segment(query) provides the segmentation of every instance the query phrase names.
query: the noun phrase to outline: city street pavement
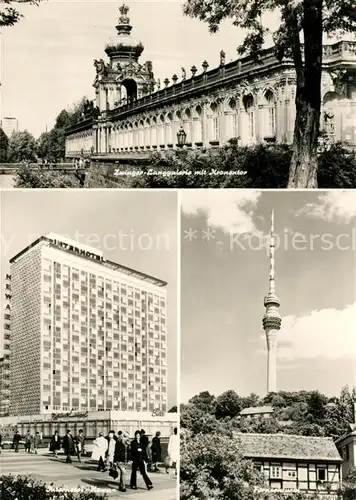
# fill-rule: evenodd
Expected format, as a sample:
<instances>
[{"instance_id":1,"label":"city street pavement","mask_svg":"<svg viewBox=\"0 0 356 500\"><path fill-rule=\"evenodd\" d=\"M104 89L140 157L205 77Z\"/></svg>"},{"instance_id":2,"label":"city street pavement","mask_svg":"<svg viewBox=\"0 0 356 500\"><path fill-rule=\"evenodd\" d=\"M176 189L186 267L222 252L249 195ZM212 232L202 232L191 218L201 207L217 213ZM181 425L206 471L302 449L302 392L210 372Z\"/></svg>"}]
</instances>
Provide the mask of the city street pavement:
<instances>
[{"instance_id":1,"label":"city street pavement","mask_svg":"<svg viewBox=\"0 0 356 500\"><path fill-rule=\"evenodd\" d=\"M126 492L119 492L117 483L105 472L97 472L97 463L93 462L86 458L82 459L82 464L78 463L77 458L73 456L73 464L66 464L64 455L60 454L58 459L53 458L47 450L40 450L38 455L25 453L22 448L17 454L12 450L2 450L0 457L0 475L10 474L15 475L30 476L36 480L48 483L52 483L56 486L64 486L70 488L93 486L107 491L109 498L123 497L128 499L147 500L176 500L176 481L171 470L168 476L163 469L161 473L148 473L154 486L152 490L148 491L139 472L137 476L138 490L131 490L129 486L130 476L130 466L126 471Z\"/></svg>"}]
</instances>

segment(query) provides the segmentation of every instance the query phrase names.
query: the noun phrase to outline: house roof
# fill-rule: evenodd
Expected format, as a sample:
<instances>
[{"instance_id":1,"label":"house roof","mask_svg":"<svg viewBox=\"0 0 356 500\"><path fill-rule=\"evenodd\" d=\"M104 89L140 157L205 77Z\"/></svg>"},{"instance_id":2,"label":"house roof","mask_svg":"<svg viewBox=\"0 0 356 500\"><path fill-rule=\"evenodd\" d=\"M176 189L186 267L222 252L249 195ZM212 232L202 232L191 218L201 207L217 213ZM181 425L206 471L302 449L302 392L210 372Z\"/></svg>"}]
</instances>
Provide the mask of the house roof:
<instances>
[{"instance_id":1,"label":"house roof","mask_svg":"<svg viewBox=\"0 0 356 500\"><path fill-rule=\"evenodd\" d=\"M351 437L356 436L356 423L351 423L348 425L348 429L343 435L336 439L335 443L340 444L342 444L343 441L346 440Z\"/></svg>"},{"instance_id":2,"label":"house roof","mask_svg":"<svg viewBox=\"0 0 356 500\"><path fill-rule=\"evenodd\" d=\"M246 458L264 458L312 460L318 460L336 462L343 462L334 443L332 438L314 437L294 435L282 434L234 433L234 436L241 442L241 451Z\"/></svg>"},{"instance_id":3,"label":"house roof","mask_svg":"<svg viewBox=\"0 0 356 500\"><path fill-rule=\"evenodd\" d=\"M252 415L256 414L273 413L274 409L270 406L260 406L258 407L250 407L243 409L240 413L241 416Z\"/></svg>"}]
</instances>

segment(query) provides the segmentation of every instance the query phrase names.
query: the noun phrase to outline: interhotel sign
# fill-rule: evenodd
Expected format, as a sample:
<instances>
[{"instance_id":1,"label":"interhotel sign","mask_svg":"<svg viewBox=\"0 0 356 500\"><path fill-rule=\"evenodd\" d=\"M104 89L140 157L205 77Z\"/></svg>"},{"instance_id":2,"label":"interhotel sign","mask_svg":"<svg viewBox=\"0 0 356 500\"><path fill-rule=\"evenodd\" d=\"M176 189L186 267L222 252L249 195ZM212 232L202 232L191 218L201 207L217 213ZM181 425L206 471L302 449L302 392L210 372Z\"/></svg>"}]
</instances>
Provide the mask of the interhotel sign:
<instances>
[{"instance_id":1,"label":"interhotel sign","mask_svg":"<svg viewBox=\"0 0 356 500\"><path fill-rule=\"evenodd\" d=\"M77 247L71 244L65 242L50 238L47 239L54 245L58 247L66 250L72 253L89 258L93 260L103 262L104 260L103 256L94 253L82 248Z\"/></svg>"},{"instance_id":2,"label":"interhotel sign","mask_svg":"<svg viewBox=\"0 0 356 500\"><path fill-rule=\"evenodd\" d=\"M64 419L71 418L87 418L88 416L88 411L84 412L77 412L57 413L52 413L51 417L53 421L54 420Z\"/></svg>"}]
</instances>

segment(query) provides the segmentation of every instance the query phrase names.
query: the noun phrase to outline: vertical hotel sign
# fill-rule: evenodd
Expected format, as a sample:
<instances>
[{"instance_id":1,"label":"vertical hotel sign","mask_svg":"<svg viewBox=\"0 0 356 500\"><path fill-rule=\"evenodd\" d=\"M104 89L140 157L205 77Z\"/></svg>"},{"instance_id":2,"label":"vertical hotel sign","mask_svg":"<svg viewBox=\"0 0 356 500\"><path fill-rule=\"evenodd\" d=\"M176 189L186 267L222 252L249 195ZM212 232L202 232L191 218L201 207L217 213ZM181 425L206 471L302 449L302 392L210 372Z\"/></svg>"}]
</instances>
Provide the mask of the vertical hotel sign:
<instances>
[{"instance_id":1,"label":"vertical hotel sign","mask_svg":"<svg viewBox=\"0 0 356 500\"><path fill-rule=\"evenodd\" d=\"M61 248L70 252L77 255L86 257L91 259L95 261L102 262L105 260L103 256L95 253L83 248L77 247L69 243L55 239L47 237L47 239L49 242L57 247Z\"/></svg>"}]
</instances>

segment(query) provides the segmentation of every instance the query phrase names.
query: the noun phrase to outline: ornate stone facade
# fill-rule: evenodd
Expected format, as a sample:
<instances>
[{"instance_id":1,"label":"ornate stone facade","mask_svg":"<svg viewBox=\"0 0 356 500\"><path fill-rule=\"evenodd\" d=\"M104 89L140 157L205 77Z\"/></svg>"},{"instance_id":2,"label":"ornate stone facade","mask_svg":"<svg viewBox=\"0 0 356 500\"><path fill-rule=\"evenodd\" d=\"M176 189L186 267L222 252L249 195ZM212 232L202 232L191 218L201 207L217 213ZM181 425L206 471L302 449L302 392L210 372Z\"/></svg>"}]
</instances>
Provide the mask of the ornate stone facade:
<instances>
[{"instance_id":1,"label":"ornate stone facade","mask_svg":"<svg viewBox=\"0 0 356 500\"><path fill-rule=\"evenodd\" d=\"M191 77L187 79L186 70L182 68L181 80L175 73L171 81L166 78L162 89L159 80L155 81L150 61L141 66L138 61L144 47L130 38L131 27L127 17L128 7L122 6L118 25L119 41L112 42L105 48L111 62L95 61L97 73L95 81L97 115L68 129L66 145L66 157L74 157L91 150L97 157L113 158L144 151L175 149L177 145L177 132L182 126L186 134L186 146L193 148L221 146L233 138L238 138L240 144L247 145L265 141L292 142L295 116L295 102L296 84L292 59L276 60L273 48L262 51L258 62L247 56L226 64L224 51L220 51L220 66L208 71L208 63L204 61L200 72L194 65L191 69ZM330 141L343 141L356 146L356 42L340 42L324 46L323 59L321 128L325 130Z\"/></svg>"}]
</instances>

